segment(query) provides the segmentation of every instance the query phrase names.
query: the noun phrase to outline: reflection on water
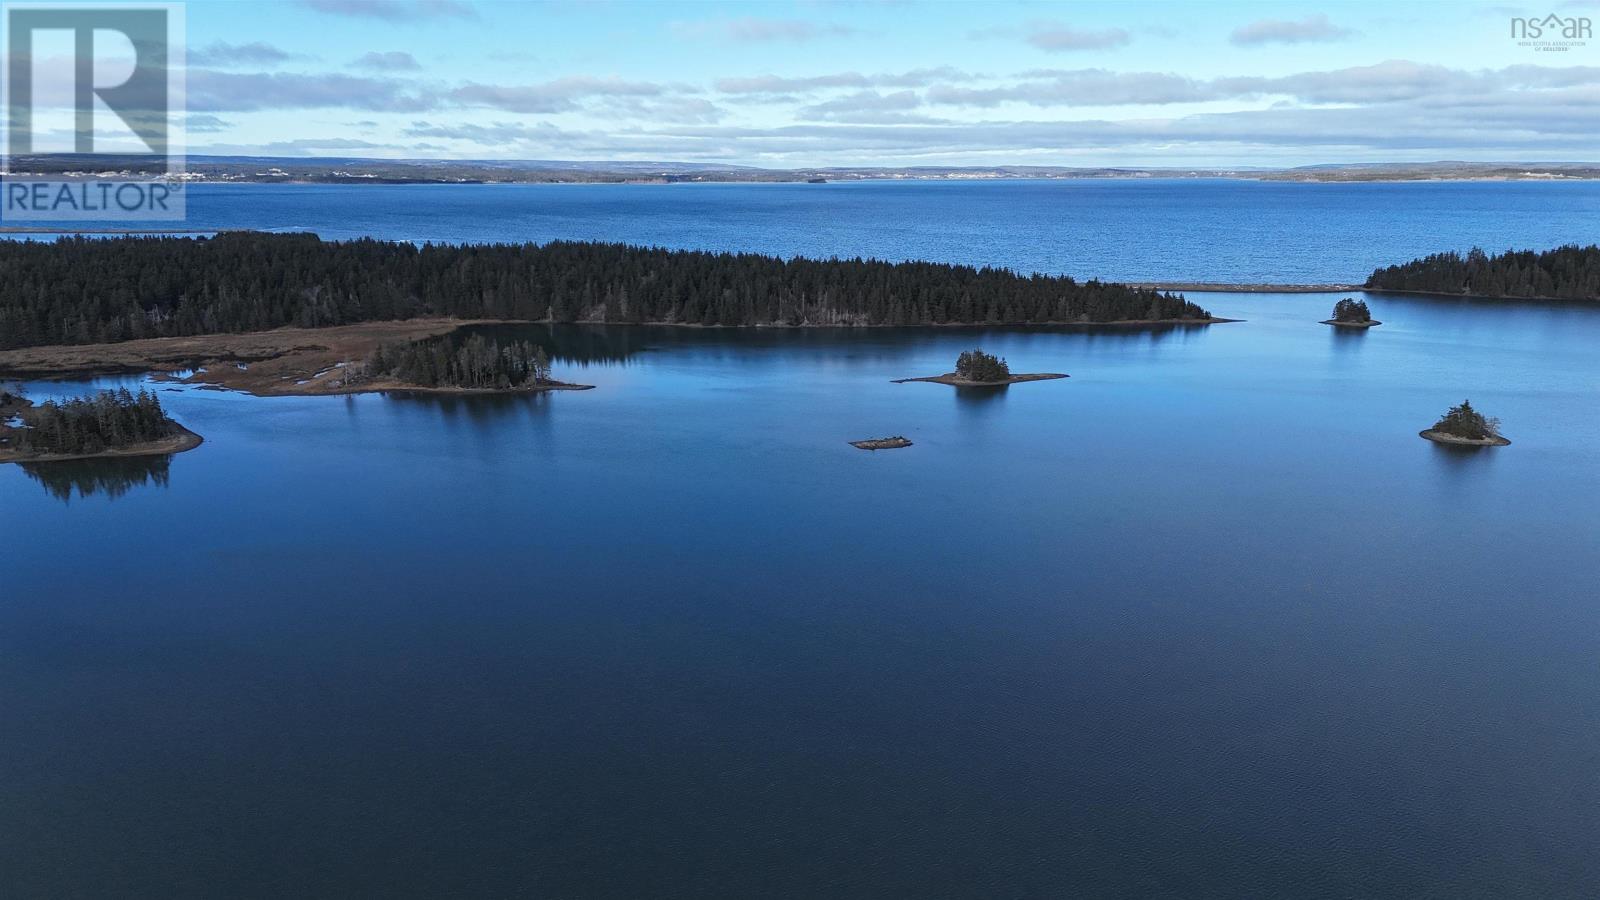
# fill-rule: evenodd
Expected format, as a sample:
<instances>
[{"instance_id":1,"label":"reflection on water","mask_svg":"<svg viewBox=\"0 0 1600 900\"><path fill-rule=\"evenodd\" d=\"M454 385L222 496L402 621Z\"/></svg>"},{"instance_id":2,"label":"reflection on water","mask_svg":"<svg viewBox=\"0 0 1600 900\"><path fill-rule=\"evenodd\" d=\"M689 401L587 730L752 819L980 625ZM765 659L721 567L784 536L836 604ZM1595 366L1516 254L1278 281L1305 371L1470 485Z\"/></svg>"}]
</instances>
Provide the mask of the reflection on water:
<instances>
[{"instance_id":1,"label":"reflection on water","mask_svg":"<svg viewBox=\"0 0 1600 900\"><path fill-rule=\"evenodd\" d=\"M1440 443L1433 441L1428 441L1433 450L1433 458L1445 471L1469 471L1479 469L1488 465L1495 455L1496 447Z\"/></svg>"},{"instance_id":2,"label":"reflection on water","mask_svg":"<svg viewBox=\"0 0 1600 900\"><path fill-rule=\"evenodd\" d=\"M103 493L109 500L119 498L135 487L152 486L164 488L168 486L172 454L167 455L18 464L22 471L39 484L50 494L64 502L70 502L74 495L81 498Z\"/></svg>"},{"instance_id":3,"label":"reflection on water","mask_svg":"<svg viewBox=\"0 0 1600 900\"><path fill-rule=\"evenodd\" d=\"M1335 352L1347 352L1359 349L1371 328L1356 328L1332 326L1327 326L1332 333L1332 347Z\"/></svg>"},{"instance_id":4,"label":"reflection on water","mask_svg":"<svg viewBox=\"0 0 1600 900\"><path fill-rule=\"evenodd\" d=\"M1009 390L1009 385L998 386L966 386L954 388L957 401L960 406L974 409L998 404L1005 399Z\"/></svg>"},{"instance_id":5,"label":"reflection on water","mask_svg":"<svg viewBox=\"0 0 1600 900\"><path fill-rule=\"evenodd\" d=\"M389 391L384 394L389 399L437 411L441 419L449 420L463 417L474 423L490 423L520 413L541 417L549 413L549 392L523 392L456 394L415 391ZM353 416L357 405L351 404L347 407Z\"/></svg>"}]
</instances>

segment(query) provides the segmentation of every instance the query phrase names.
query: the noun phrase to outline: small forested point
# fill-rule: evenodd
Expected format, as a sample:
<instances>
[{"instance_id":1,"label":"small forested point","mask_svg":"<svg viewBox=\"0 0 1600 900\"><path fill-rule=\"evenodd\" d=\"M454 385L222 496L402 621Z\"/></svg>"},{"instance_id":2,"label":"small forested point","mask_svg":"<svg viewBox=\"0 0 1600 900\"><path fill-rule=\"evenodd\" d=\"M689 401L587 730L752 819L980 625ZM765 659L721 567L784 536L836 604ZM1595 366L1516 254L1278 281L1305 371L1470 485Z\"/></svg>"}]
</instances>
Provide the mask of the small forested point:
<instances>
[{"instance_id":1,"label":"small forested point","mask_svg":"<svg viewBox=\"0 0 1600 900\"><path fill-rule=\"evenodd\" d=\"M1364 286L1371 289L1508 298L1538 298L1600 300L1600 246L1567 245L1548 251L1511 251L1491 256L1476 247L1464 255L1454 252L1440 253L1374 271Z\"/></svg>"},{"instance_id":2,"label":"small forested point","mask_svg":"<svg viewBox=\"0 0 1600 900\"><path fill-rule=\"evenodd\" d=\"M1430 430L1456 437L1471 440L1486 440L1499 437L1499 419L1484 416L1470 405L1470 401L1464 400L1462 404L1450 408Z\"/></svg>"},{"instance_id":3,"label":"small forested point","mask_svg":"<svg viewBox=\"0 0 1600 900\"><path fill-rule=\"evenodd\" d=\"M20 412L23 428L10 430L13 448L23 453L44 454L94 454L161 440L179 433L181 427L166 415L156 394L142 389L135 395L124 388L113 391L102 391L91 397L45 402Z\"/></svg>"},{"instance_id":4,"label":"small forested point","mask_svg":"<svg viewBox=\"0 0 1600 900\"><path fill-rule=\"evenodd\" d=\"M1134 321L1208 321L1210 313L1179 295L1113 283L926 262L893 263L858 258L820 260L578 242L460 245L359 240L326 242L311 234L232 232L209 237L64 237L55 241L0 241L0 349L265 330L287 326L318 327L434 316L567 322L738 325L1092 324Z\"/></svg>"},{"instance_id":5,"label":"small forested point","mask_svg":"<svg viewBox=\"0 0 1600 900\"><path fill-rule=\"evenodd\" d=\"M979 349L974 349L960 354L956 366L956 375L960 378L972 381L1001 381L1009 379L1011 375L1007 362L1003 359L986 353Z\"/></svg>"},{"instance_id":6,"label":"small forested point","mask_svg":"<svg viewBox=\"0 0 1600 900\"><path fill-rule=\"evenodd\" d=\"M549 357L543 348L527 341L518 341L502 345L496 340L475 334L459 341L450 336L436 339L380 346L366 362L367 378L390 378L403 383L432 388L504 389L535 386L551 382Z\"/></svg>"},{"instance_id":7,"label":"small forested point","mask_svg":"<svg viewBox=\"0 0 1600 900\"><path fill-rule=\"evenodd\" d=\"M1371 322L1371 314L1367 304L1364 300L1346 297L1340 300L1335 305L1332 318L1336 322L1359 323Z\"/></svg>"}]
</instances>

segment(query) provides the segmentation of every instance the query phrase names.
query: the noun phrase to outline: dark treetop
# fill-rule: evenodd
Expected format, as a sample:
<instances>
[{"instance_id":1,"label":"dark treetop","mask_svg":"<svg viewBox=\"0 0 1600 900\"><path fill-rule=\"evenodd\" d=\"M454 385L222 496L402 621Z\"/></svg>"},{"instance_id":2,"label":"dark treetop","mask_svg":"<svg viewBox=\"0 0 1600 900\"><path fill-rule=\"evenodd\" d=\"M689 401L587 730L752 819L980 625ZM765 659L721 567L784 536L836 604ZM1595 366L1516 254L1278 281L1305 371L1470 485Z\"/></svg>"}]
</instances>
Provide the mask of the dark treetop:
<instances>
[{"instance_id":1,"label":"dark treetop","mask_svg":"<svg viewBox=\"0 0 1600 900\"><path fill-rule=\"evenodd\" d=\"M1003 359L986 353L980 349L961 352L956 365L956 376L973 381L1002 381L1010 378L1011 374L1007 362Z\"/></svg>"},{"instance_id":2,"label":"dark treetop","mask_svg":"<svg viewBox=\"0 0 1600 900\"><path fill-rule=\"evenodd\" d=\"M859 259L787 260L763 255L678 251L605 243L418 245L370 240L325 243L314 235L237 232L206 238L169 237L67 238L52 242L0 242L0 349L34 345L112 342L136 338L261 330L288 325L308 327L430 316L636 323L834 325L981 323L1106 323L1134 320L1201 320L1210 314L1179 296L1112 283L923 262L895 263Z\"/></svg>"},{"instance_id":3,"label":"dark treetop","mask_svg":"<svg viewBox=\"0 0 1600 900\"><path fill-rule=\"evenodd\" d=\"M1346 297L1338 301L1333 310L1332 320L1337 322L1362 323L1371 321L1370 309L1364 300Z\"/></svg>"},{"instance_id":4,"label":"dark treetop","mask_svg":"<svg viewBox=\"0 0 1600 900\"><path fill-rule=\"evenodd\" d=\"M1499 420L1484 416L1470 405L1470 401L1464 400L1462 404L1450 408L1430 430L1461 438L1473 440L1484 440L1499 436Z\"/></svg>"},{"instance_id":5,"label":"dark treetop","mask_svg":"<svg viewBox=\"0 0 1600 900\"><path fill-rule=\"evenodd\" d=\"M1453 252L1435 254L1400 265L1379 269L1370 276L1365 286L1372 289L1467 295L1489 297L1510 297L1600 300L1600 246L1567 245L1550 251L1509 251L1491 257L1476 247L1465 255Z\"/></svg>"}]
</instances>

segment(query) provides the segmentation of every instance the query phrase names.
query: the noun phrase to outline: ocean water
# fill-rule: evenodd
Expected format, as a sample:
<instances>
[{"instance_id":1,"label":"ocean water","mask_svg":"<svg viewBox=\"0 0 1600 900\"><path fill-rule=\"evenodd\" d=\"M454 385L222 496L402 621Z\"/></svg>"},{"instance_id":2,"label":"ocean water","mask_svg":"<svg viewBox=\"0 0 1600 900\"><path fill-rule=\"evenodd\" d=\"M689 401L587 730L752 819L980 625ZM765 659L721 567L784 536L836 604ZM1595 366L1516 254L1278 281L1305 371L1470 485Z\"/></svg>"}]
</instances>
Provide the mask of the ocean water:
<instances>
[{"instance_id":1,"label":"ocean water","mask_svg":"<svg viewBox=\"0 0 1600 900\"><path fill-rule=\"evenodd\" d=\"M1445 250L1545 248L1600 239L1600 182L1469 182L1302 184L1241 180L1086 180L981 182L866 182L823 184L281 186L252 184L195 186L188 200L190 227L310 230L332 239L371 236L394 240L461 242L603 240L686 248L796 255L931 260L1105 279L1250 283L1361 283L1374 268Z\"/></svg>"},{"instance_id":2,"label":"ocean water","mask_svg":"<svg viewBox=\"0 0 1600 900\"><path fill-rule=\"evenodd\" d=\"M1321 325L1337 295L1218 294L1203 302L1239 324L1147 331L1032 329L735 330L527 326L555 354L557 377L597 385L594 391L500 398L273 398L163 386L162 401L207 443L165 461L0 471L0 894L9 897L1590 897L1600 893L1600 541L1599 309L1366 295L1383 326L1355 335ZM1547 185L1289 186L1226 183L1195 190L1395 198L1391 213L1335 217L1391 242L1366 246L1329 223L1327 257L1282 237L1279 260L1221 241L1206 269L1193 233L1166 220L1104 214L1139 235L1101 274L1319 281L1442 245L1542 245L1574 237L1591 188ZM773 252L827 252L849 243L799 200L789 222L741 215L771 197L867 196L874 186L753 186L694 234L654 221L580 225L621 196L715 204L722 188L438 189L436 196L496 197L483 215L426 221L409 199L436 189L363 189L296 223L277 213L322 189L234 187L217 192L219 210L275 228L331 222L407 239L580 237L694 242L709 229ZM942 372L972 345L1006 356L1016 371L1065 371L1071 378L979 392L890 380ZM1068 244L991 225L992 263L1081 272L1113 226ZM1416 436L1463 397L1502 419L1511 447L1461 451ZM919 253L975 261L958 220L905 226ZM1444 234L1417 234L1413 196L1474 196ZM519 197L580 197L563 215L506 212ZM877 256L894 243L860 217L840 224ZM916 442L902 451L861 452L845 442L897 433ZM36 397L74 392L101 381L29 384ZM1008 198L1080 186L983 185ZM1538 196L1560 212L1517 232ZM878 218L911 221L917 197Z\"/></svg>"}]
</instances>

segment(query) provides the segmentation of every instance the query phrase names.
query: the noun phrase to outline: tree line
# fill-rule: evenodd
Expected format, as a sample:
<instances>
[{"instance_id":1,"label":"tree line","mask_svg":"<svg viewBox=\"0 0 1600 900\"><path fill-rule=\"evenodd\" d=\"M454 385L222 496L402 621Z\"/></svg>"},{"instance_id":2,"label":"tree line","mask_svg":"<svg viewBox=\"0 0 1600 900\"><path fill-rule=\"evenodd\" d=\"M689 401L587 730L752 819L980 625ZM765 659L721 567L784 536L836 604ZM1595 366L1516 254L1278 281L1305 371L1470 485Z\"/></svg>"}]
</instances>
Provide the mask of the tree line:
<instances>
[{"instance_id":1,"label":"tree line","mask_svg":"<svg viewBox=\"0 0 1600 900\"><path fill-rule=\"evenodd\" d=\"M13 448L25 453L58 454L91 454L160 440L177 434L179 426L165 413L156 394L142 389L135 395L124 388L113 391L102 391L93 396L46 402L21 410L22 428L9 429Z\"/></svg>"},{"instance_id":2,"label":"tree line","mask_svg":"<svg viewBox=\"0 0 1600 900\"><path fill-rule=\"evenodd\" d=\"M0 348L121 341L139 338L253 331L285 326L313 327L428 316L546 320L557 322L654 323L717 325L862 325L1078 323L1208 319L1208 311L1178 295L1105 282L927 262L892 263L865 259L785 259L757 254L667 250L612 243L568 242L470 245L393 243L369 239L326 242L314 235L231 232L207 238L139 236L0 242Z\"/></svg>"},{"instance_id":3,"label":"tree line","mask_svg":"<svg viewBox=\"0 0 1600 900\"><path fill-rule=\"evenodd\" d=\"M1567 245L1548 251L1509 251L1491 256L1476 247L1464 255L1456 252L1438 253L1403 264L1377 269L1364 285L1370 289L1422 292L1508 298L1543 298L1600 300L1600 246Z\"/></svg>"},{"instance_id":4,"label":"tree line","mask_svg":"<svg viewBox=\"0 0 1600 900\"><path fill-rule=\"evenodd\" d=\"M527 341L512 342L504 345L493 339L475 334L459 342L451 336L430 340L380 346L367 361L365 375L370 378L387 377L406 383L426 387L449 387L502 389L535 385L550 382L550 361L544 349Z\"/></svg>"}]
</instances>

